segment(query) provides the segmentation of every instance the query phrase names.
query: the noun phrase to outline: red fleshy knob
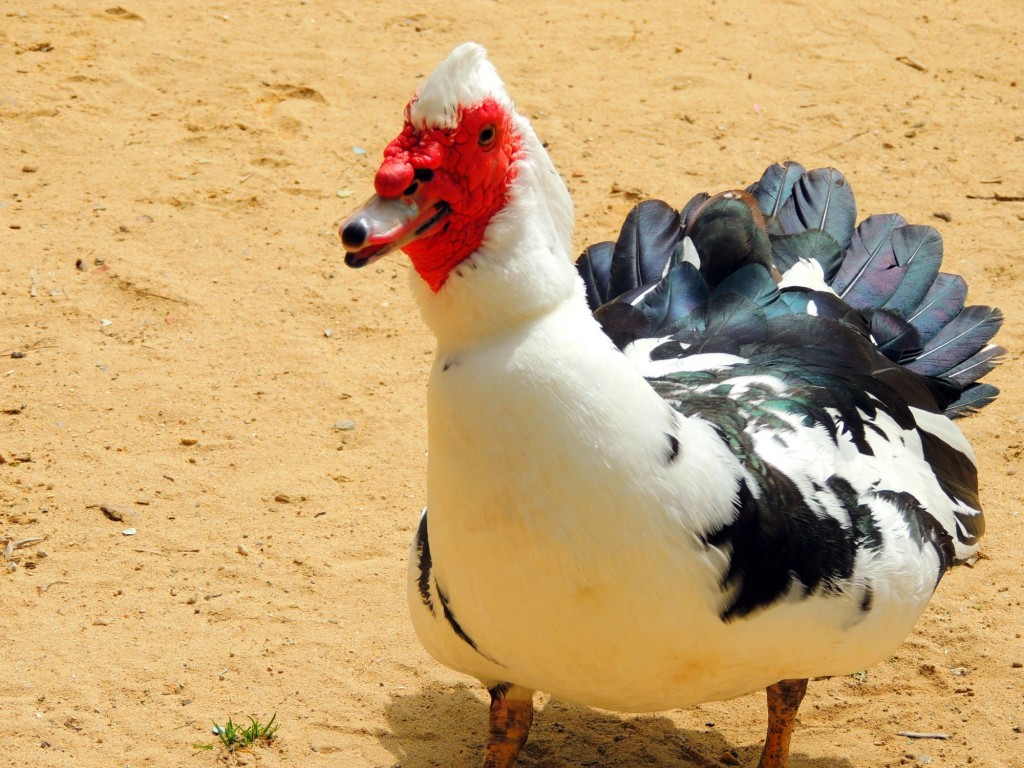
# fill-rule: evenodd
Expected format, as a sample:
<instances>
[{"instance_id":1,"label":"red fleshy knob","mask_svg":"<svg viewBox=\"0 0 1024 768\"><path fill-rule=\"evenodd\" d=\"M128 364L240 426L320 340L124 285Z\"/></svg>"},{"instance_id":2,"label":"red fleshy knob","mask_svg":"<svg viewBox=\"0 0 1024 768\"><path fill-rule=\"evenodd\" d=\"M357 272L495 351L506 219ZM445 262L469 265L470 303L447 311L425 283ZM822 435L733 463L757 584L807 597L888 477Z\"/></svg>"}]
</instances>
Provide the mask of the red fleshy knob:
<instances>
[{"instance_id":1,"label":"red fleshy knob","mask_svg":"<svg viewBox=\"0 0 1024 768\"><path fill-rule=\"evenodd\" d=\"M414 169L409 162L406 152L401 155L388 157L384 160L375 177L374 184L377 193L384 198L395 198L401 195L403 191L411 185L414 179Z\"/></svg>"}]
</instances>

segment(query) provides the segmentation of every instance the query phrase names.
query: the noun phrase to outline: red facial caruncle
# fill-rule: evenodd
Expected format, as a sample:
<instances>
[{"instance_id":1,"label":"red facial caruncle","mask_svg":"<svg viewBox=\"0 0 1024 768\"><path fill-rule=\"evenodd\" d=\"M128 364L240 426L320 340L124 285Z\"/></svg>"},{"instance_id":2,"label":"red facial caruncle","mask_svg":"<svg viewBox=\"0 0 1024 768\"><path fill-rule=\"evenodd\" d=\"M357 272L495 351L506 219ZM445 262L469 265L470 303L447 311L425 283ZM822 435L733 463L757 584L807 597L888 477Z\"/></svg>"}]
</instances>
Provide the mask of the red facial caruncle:
<instances>
[{"instance_id":1,"label":"red facial caruncle","mask_svg":"<svg viewBox=\"0 0 1024 768\"><path fill-rule=\"evenodd\" d=\"M486 227L493 215L505 205L509 186L515 175L514 162L520 153L520 139L509 112L492 98L460 111L454 128L416 128L407 117L403 132L384 149L384 160L375 177L376 196L343 223L340 232L348 254L345 261L351 266L362 266L396 247L405 250L417 271L435 292L440 290L454 267L480 247Z\"/></svg>"}]
</instances>

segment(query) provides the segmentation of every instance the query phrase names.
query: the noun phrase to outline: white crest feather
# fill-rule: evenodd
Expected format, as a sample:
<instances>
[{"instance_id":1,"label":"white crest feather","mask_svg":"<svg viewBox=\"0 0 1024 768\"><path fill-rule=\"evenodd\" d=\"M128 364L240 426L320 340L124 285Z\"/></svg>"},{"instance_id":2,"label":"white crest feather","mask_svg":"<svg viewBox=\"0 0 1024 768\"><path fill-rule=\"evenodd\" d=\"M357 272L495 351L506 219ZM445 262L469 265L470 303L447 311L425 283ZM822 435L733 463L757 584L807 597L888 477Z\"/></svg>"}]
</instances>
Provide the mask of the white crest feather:
<instances>
[{"instance_id":1,"label":"white crest feather","mask_svg":"<svg viewBox=\"0 0 1024 768\"><path fill-rule=\"evenodd\" d=\"M456 126L460 109L476 105L487 99L493 99L511 112L513 108L512 102L498 73L487 57L486 49L475 43L466 43L457 47L434 71L420 87L410 107L409 116L414 126L419 127L451 129Z\"/></svg>"}]
</instances>

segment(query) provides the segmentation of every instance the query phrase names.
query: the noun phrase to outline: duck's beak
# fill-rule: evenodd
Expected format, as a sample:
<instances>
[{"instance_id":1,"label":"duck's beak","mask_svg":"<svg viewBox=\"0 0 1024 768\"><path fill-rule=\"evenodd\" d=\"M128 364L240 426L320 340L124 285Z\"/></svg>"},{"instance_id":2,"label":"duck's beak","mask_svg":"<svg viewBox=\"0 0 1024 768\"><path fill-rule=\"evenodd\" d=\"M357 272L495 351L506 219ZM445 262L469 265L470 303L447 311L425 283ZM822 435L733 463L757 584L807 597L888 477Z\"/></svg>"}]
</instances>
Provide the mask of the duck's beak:
<instances>
[{"instance_id":1,"label":"duck's beak","mask_svg":"<svg viewBox=\"0 0 1024 768\"><path fill-rule=\"evenodd\" d=\"M449 205L430 193L428 184L419 184L412 193L393 198L384 198L377 194L372 197L341 224L339 232L344 247L347 252L345 262L350 267L359 268L371 263L393 250L400 249L434 229L448 215Z\"/></svg>"}]
</instances>

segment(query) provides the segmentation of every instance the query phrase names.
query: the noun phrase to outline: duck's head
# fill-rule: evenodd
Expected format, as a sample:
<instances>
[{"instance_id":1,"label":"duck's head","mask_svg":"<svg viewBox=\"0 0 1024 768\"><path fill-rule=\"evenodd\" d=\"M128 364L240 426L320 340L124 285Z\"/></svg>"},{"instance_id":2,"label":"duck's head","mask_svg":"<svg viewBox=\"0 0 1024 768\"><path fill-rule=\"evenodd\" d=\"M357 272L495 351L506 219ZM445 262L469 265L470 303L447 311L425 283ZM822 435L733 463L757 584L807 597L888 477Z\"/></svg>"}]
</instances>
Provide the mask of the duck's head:
<instances>
[{"instance_id":1,"label":"duck's head","mask_svg":"<svg viewBox=\"0 0 1024 768\"><path fill-rule=\"evenodd\" d=\"M403 131L384 149L384 159L374 179L376 195L344 221L339 229L349 267L363 267L397 248L406 251L418 273L435 293L442 288L454 268L479 248L494 214L505 208L523 151L523 126L498 75L481 46L469 42L455 49L424 83L406 107Z\"/></svg>"}]
</instances>

